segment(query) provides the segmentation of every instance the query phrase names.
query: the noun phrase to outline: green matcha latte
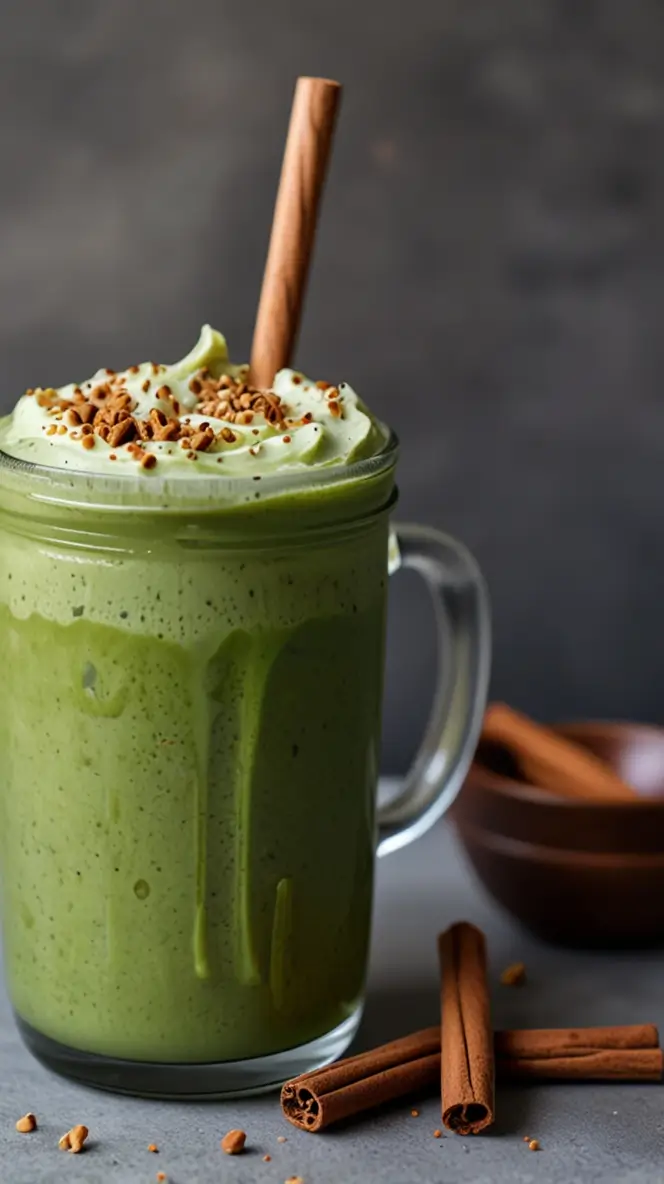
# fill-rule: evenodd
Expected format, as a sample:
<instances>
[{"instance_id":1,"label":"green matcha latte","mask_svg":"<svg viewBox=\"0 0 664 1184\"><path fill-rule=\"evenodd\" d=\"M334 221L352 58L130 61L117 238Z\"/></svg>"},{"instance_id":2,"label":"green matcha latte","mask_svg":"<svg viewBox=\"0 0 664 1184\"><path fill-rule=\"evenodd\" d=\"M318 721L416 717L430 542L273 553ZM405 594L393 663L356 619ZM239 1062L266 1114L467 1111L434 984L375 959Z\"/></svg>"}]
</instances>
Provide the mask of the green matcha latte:
<instances>
[{"instance_id":1,"label":"green matcha latte","mask_svg":"<svg viewBox=\"0 0 664 1184\"><path fill-rule=\"evenodd\" d=\"M348 385L311 382L292 370L279 373L270 392L249 386L246 368L230 364L223 337L206 326L194 351L176 365L141 364L119 373L102 370L87 382L27 392L0 426L0 614L2 638L0 845L6 969L13 1006L24 1029L72 1050L133 1061L184 1064L262 1057L320 1039L358 1013L363 990L370 917L387 566L387 512L393 497L394 450L380 425Z\"/></svg>"}]
</instances>

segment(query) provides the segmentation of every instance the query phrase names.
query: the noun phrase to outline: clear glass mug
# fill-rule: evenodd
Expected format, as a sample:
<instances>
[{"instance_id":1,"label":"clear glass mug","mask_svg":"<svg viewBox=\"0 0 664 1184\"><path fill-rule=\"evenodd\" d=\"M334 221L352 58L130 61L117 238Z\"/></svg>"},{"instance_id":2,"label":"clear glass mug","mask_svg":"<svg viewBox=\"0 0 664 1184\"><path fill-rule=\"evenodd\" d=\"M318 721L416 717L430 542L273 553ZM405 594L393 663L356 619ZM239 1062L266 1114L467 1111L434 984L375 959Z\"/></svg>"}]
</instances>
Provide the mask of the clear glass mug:
<instances>
[{"instance_id":1,"label":"clear glass mug","mask_svg":"<svg viewBox=\"0 0 664 1184\"><path fill-rule=\"evenodd\" d=\"M17 1023L29 1048L52 1068L91 1085L154 1096L217 1096L266 1088L339 1056L354 1037L361 1015L370 930L374 859L419 836L444 812L462 783L478 736L487 690L490 642L486 592L476 565L464 547L433 530L410 526L394 527L399 565L419 571L433 596L441 661L434 704L419 755L397 798L376 812L389 536L397 447L393 438L380 455L344 469L250 480L222 478L170 482L145 476L98 477L46 469L0 456L0 612L4 672L0 716L4 776L0 796L0 842L5 972Z\"/></svg>"}]
</instances>

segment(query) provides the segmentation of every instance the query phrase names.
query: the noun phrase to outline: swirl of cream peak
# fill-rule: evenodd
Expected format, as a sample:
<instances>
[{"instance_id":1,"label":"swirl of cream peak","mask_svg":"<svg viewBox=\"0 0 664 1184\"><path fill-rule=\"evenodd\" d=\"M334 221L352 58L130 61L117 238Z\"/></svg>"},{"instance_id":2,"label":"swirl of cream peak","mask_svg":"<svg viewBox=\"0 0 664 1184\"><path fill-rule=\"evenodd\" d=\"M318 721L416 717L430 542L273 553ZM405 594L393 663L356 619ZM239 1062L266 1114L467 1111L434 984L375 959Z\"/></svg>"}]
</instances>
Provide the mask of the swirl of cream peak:
<instances>
[{"instance_id":1,"label":"swirl of cream peak","mask_svg":"<svg viewBox=\"0 0 664 1184\"><path fill-rule=\"evenodd\" d=\"M147 481L157 476L192 478L198 476L258 476L320 466L345 465L378 454L386 440L385 431L348 384L316 382L289 368L278 372L271 392L254 391L248 384L248 366L231 364L224 336L206 324L193 351L171 366L146 362L119 372L102 369L82 383L70 383L58 389L37 388L22 395L12 413L0 421L0 449L10 456L53 468L102 474L142 473Z\"/></svg>"}]
</instances>

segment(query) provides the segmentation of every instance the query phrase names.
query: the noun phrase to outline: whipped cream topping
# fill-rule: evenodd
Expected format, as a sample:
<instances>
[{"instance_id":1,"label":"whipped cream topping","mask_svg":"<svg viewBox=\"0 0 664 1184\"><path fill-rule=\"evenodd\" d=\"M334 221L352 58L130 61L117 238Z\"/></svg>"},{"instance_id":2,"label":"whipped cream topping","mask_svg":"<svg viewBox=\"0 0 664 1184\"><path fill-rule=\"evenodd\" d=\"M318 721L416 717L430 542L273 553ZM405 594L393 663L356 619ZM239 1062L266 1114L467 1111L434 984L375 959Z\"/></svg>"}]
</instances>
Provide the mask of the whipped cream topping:
<instances>
[{"instance_id":1,"label":"whipped cream topping","mask_svg":"<svg viewBox=\"0 0 664 1184\"><path fill-rule=\"evenodd\" d=\"M199 475L254 476L313 466L343 465L375 455L385 443L385 431L347 383L314 382L290 368L279 372L270 391L259 391L248 384L248 366L231 364L224 336L206 324L193 351L172 366L148 362L120 371L100 370L84 383L28 391L20 398L12 414L0 422L0 449L13 457L56 468L103 474L126 472L189 478Z\"/></svg>"}]
</instances>

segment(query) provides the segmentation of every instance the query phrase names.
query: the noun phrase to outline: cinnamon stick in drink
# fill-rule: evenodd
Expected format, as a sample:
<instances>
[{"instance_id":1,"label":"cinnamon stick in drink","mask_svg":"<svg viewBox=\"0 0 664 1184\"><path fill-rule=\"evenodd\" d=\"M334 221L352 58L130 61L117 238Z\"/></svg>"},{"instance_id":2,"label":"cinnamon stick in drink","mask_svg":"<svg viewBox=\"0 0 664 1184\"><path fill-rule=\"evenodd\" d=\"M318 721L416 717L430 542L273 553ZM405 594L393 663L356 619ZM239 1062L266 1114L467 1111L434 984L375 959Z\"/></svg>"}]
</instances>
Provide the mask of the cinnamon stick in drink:
<instances>
[{"instance_id":1,"label":"cinnamon stick in drink","mask_svg":"<svg viewBox=\"0 0 664 1184\"><path fill-rule=\"evenodd\" d=\"M385 1103L438 1088L441 1077L440 1028L436 1026L419 1031L388 1044L296 1078L282 1088L282 1106L285 1117L293 1124L312 1133ZM647 1081L660 1080L662 1073L662 1053L658 1046L658 1033L655 1025L632 1025L601 1028L502 1031L495 1033L496 1072L499 1079L564 1080L618 1080Z\"/></svg>"},{"instance_id":2,"label":"cinnamon stick in drink","mask_svg":"<svg viewBox=\"0 0 664 1184\"><path fill-rule=\"evenodd\" d=\"M482 741L501 745L514 755L528 782L563 797L600 802L638 801L637 792L626 783L601 759L574 742L541 725L502 703L493 703L487 707L481 737Z\"/></svg>"},{"instance_id":3,"label":"cinnamon stick in drink","mask_svg":"<svg viewBox=\"0 0 664 1184\"><path fill-rule=\"evenodd\" d=\"M298 330L321 197L333 136L341 88L336 81L320 78L300 77L297 82L291 115L253 339L250 363L250 380L255 387L267 388L272 386L276 372L289 364Z\"/></svg>"},{"instance_id":4,"label":"cinnamon stick in drink","mask_svg":"<svg viewBox=\"0 0 664 1184\"><path fill-rule=\"evenodd\" d=\"M465 921L454 925L438 937L438 943L441 971L441 1090L443 1123L450 1130L463 1135L476 1134L490 1125L494 1118L494 1050L490 1014L485 939L480 930Z\"/></svg>"}]
</instances>

